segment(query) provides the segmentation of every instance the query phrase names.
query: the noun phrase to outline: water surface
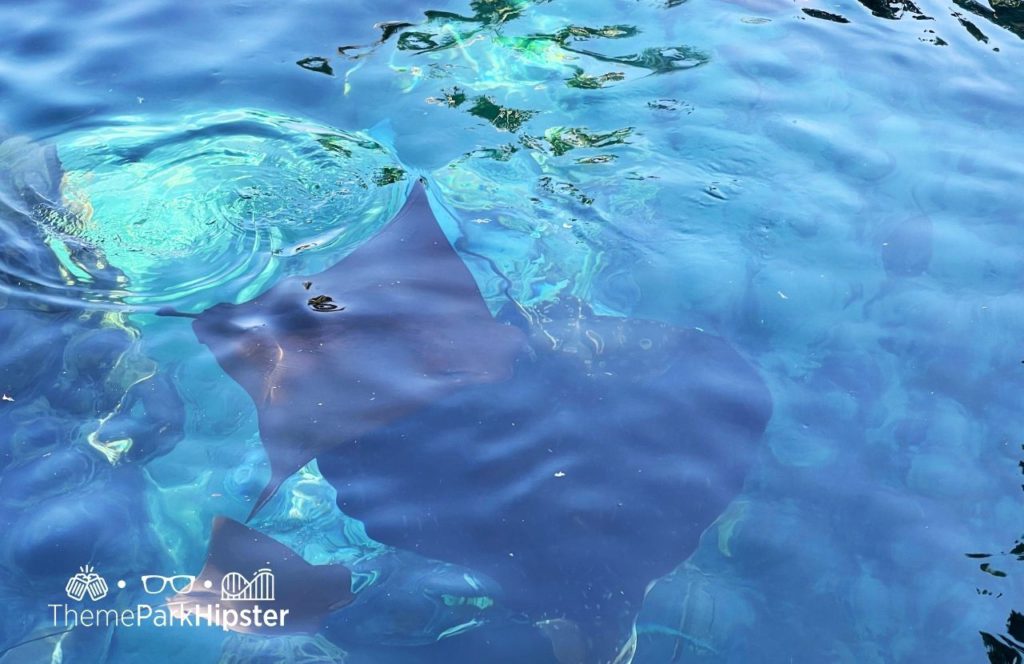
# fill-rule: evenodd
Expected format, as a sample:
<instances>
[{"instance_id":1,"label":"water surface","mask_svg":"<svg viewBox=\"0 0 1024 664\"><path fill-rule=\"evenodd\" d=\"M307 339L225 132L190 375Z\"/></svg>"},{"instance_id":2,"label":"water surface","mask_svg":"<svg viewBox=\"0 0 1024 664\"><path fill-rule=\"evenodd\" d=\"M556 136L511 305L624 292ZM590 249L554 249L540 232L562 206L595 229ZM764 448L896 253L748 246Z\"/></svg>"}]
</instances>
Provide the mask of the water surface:
<instances>
[{"instance_id":1,"label":"water surface","mask_svg":"<svg viewBox=\"0 0 1024 664\"><path fill-rule=\"evenodd\" d=\"M4 212L0 323L5 399L0 404L0 505L6 534L0 546L0 650L42 634L46 599L60 595L68 572L25 557L34 544L63 526L93 534L91 547L122 557L125 569L197 570L215 514L243 517L268 476L251 401L196 341L186 321L150 315L159 305L197 312L220 301L244 302L287 276L333 265L388 221L419 174L437 186L438 214L492 305L508 295L527 308L573 296L602 314L652 319L721 336L760 371L773 397L772 417L744 488L673 573L654 582L636 622L636 662L853 662L986 661L1017 661L1024 630L1006 618L1022 606L1019 582L1022 338L1021 132L1024 10L1012 2L563 1L535 2L215 3L203 6L148 0L134 3L4 3L0 8L0 119L6 134L56 146L67 176L59 188L72 215L39 207ZM430 661L412 642L437 638L442 624L398 630L379 604L367 602L359 641L340 645L295 636L265 644L217 631L133 630L33 642L6 653L2 662L48 661L57 646L71 662L329 661ZM290 481L277 508L254 522L315 562L381 560L381 546L335 507L334 490L310 467ZM0 154L7 170L32 152L27 140Z\"/></svg>"}]
</instances>

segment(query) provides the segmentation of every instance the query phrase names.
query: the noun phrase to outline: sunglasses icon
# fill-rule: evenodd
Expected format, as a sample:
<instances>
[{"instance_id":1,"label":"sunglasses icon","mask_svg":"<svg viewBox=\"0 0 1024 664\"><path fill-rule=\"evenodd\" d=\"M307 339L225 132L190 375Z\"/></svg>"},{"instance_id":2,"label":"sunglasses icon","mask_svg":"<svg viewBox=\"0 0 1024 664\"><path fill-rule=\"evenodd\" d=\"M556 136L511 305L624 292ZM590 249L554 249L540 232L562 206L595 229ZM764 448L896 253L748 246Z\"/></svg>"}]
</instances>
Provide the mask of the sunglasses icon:
<instances>
[{"instance_id":1,"label":"sunglasses icon","mask_svg":"<svg viewBox=\"0 0 1024 664\"><path fill-rule=\"evenodd\" d=\"M184 594L190 592L195 581L195 577L191 575L176 575L172 576L150 575L146 575L141 577L143 588L146 593L154 595L165 591L169 587L177 593Z\"/></svg>"}]
</instances>

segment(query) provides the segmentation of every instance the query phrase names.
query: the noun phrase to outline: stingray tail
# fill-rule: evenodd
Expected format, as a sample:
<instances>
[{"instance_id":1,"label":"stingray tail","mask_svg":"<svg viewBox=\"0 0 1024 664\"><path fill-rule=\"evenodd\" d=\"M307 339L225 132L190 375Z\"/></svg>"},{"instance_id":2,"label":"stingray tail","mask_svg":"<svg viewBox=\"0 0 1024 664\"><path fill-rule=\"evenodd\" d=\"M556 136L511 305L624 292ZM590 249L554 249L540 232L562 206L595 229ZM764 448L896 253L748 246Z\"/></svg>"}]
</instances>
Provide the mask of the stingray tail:
<instances>
[{"instance_id":1,"label":"stingray tail","mask_svg":"<svg viewBox=\"0 0 1024 664\"><path fill-rule=\"evenodd\" d=\"M396 140L396 135L391 121L388 117L376 123L366 133L394 155L397 155ZM403 170L406 172L406 183L418 181L426 185L427 180L424 174L418 169L411 169L404 163L400 162ZM410 186L408 192L412 192Z\"/></svg>"},{"instance_id":2,"label":"stingray tail","mask_svg":"<svg viewBox=\"0 0 1024 664\"><path fill-rule=\"evenodd\" d=\"M159 307L155 312L155 315L162 317L179 317L196 319L199 318L199 314L178 311L177 309L169 306Z\"/></svg>"},{"instance_id":3,"label":"stingray tail","mask_svg":"<svg viewBox=\"0 0 1024 664\"><path fill-rule=\"evenodd\" d=\"M274 474L257 499L246 520L248 524L254 517L277 493L285 478L281 478Z\"/></svg>"},{"instance_id":4,"label":"stingray tail","mask_svg":"<svg viewBox=\"0 0 1024 664\"><path fill-rule=\"evenodd\" d=\"M209 611L208 605L217 602L226 607L244 607L255 601L273 602L273 607L288 617L275 624L262 625L240 622L226 612L206 619L228 631L276 634L298 632L313 632L319 629L326 615L351 603L354 598L351 588L351 572L343 564L313 565L291 548L269 536L225 517L216 517L213 525L205 564L190 586L169 601L172 614L184 615Z\"/></svg>"},{"instance_id":5,"label":"stingray tail","mask_svg":"<svg viewBox=\"0 0 1024 664\"><path fill-rule=\"evenodd\" d=\"M385 118L372 126L367 132L375 140L393 153L396 152L395 147L395 141L396 137L394 129L390 119Z\"/></svg>"}]
</instances>

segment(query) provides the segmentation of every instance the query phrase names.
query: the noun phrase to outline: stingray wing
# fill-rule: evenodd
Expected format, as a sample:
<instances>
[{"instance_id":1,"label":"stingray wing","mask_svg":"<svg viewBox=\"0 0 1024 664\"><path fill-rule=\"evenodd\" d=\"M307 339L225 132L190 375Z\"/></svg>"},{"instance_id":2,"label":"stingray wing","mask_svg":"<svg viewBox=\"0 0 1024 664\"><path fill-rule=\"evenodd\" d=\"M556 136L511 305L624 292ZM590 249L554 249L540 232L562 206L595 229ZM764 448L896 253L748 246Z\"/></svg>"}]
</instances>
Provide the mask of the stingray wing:
<instances>
[{"instance_id":1,"label":"stingray wing","mask_svg":"<svg viewBox=\"0 0 1024 664\"><path fill-rule=\"evenodd\" d=\"M423 184L417 183L405 207L380 233L330 269L314 276L289 278L255 300L241 305L221 304L201 314L193 325L199 338L211 348L223 369L243 386L257 404L261 436L270 460L273 478L253 509L254 513L274 494L280 482L324 451L347 442L466 386L503 380L511 374L513 361L525 343L521 330L493 319L470 272L454 251L430 210Z\"/></svg>"},{"instance_id":2,"label":"stingray wing","mask_svg":"<svg viewBox=\"0 0 1024 664\"><path fill-rule=\"evenodd\" d=\"M624 644L649 583L672 570L695 550L702 534L740 491L771 414L771 395L756 369L721 337L648 320L602 316L571 297L538 308L504 312L530 333L532 354L516 364L515 376L506 383L462 391L361 437L342 454L319 457L319 471L337 490L340 509L363 523L370 538L394 547L467 567L494 579L503 588L501 608L542 621L561 620L574 622L547 623L544 629L561 640L541 647L569 656L585 647L585 662L611 662ZM466 650L425 655L433 661L473 661L473 639L466 640ZM500 661L550 661L517 654Z\"/></svg>"},{"instance_id":3,"label":"stingray wing","mask_svg":"<svg viewBox=\"0 0 1024 664\"><path fill-rule=\"evenodd\" d=\"M249 609L258 603L281 612L287 610L284 623L264 626L228 621L221 626L232 631L276 633L287 632L316 632L329 612L353 602L350 571L342 565L311 565L288 547L265 535L230 519L219 517L214 522L206 561L203 568L187 591L176 596L169 602L173 611L211 616L208 606L216 605L237 611Z\"/></svg>"}]
</instances>

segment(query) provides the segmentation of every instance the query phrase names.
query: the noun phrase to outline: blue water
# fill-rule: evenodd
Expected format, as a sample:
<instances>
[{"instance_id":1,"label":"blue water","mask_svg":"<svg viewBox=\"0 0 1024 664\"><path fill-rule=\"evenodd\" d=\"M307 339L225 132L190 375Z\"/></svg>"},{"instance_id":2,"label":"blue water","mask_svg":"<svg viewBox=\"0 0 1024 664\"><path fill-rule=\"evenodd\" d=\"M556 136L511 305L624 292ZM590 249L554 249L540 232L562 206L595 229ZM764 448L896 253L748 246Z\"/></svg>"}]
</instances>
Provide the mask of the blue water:
<instances>
[{"instance_id":1,"label":"blue water","mask_svg":"<svg viewBox=\"0 0 1024 664\"><path fill-rule=\"evenodd\" d=\"M419 175L430 181L435 212L495 313L508 297L530 310L573 297L602 315L659 321L722 338L761 375L772 397L771 417L742 485L693 550L679 550L676 568L652 581L635 618L635 662L1020 662L1024 629L1006 619L1024 606L1019 565L1024 306L1020 92L1024 79L1024 7L1012 2L790 2L755 0L486 2L189 3L148 0L134 3L0 3L0 193L4 200L0 269L0 526L0 662L446 662L435 640L477 614L422 603L425 590L450 581L450 567L369 538L360 522L338 511L336 490L310 464L249 525L286 544L313 564L346 564L361 592L337 632L264 638L209 629L84 629L55 636L47 608L79 565L100 559L117 602L138 600L137 588L117 595L112 581L141 573L195 573L202 566L215 515L244 520L269 475L252 400L221 368L184 319L153 316L162 305L195 313L221 302L246 302L285 278L327 268L361 245L394 216ZM494 640L458 661L491 662L517 644ZM44 155L46 145L59 154L64 181L45 182ZM56 207L19 198L26 184L61 198ZM545 421L523 436L544 436Z\"/></svg>"}]
</instances>

